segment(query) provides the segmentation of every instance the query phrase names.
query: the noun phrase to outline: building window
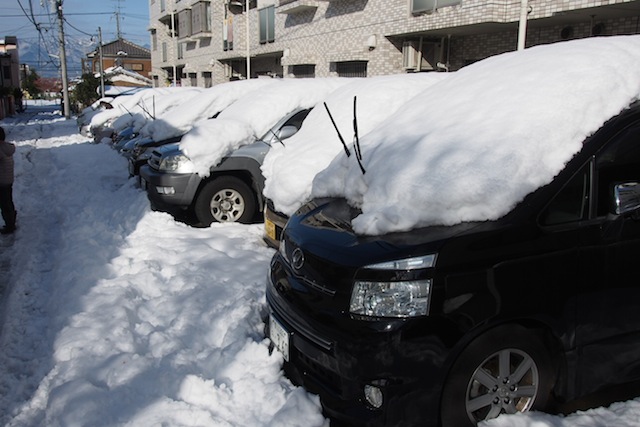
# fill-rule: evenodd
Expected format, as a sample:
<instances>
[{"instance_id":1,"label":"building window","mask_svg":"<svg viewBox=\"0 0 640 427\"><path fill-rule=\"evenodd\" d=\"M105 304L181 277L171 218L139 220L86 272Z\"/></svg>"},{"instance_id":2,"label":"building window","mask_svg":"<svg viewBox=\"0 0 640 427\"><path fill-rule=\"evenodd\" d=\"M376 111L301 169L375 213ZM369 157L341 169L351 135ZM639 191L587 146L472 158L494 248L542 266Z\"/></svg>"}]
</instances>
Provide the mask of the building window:
<instances>
[{"instance_id":1,"label":"building window","mask_svg":"<svg viewBox=\"0 0 640 427\"><path fill-rule=\"evenodd\" d=\"M336 71L339 77L367 77L367 61L349 61L347 62L340 62L336 63Z\"/></svg>"},{"instance_id":2,"label":"building window","mask_svg":"<svg viewBox=\"0 0 640 427\"><path fill-rule=\"evenodd\" d=\"M274 42L275 38L275 6L272 5L265 8L259 10L259 32L260 38L259 42L262 44L270 42Z\"/></svg>"},{"instance_id":3,"label":"building window","mask_svg":"<svg viewBox=\"0 0 640 427\"><path fill-rule=\"evenodd\" d=\"M294 65L290 66L290 74L292 74L297 78L315 78L315 64L302 64L300 65Z\"/></svg>"},{"instance_id":4,"label":"building window","mask_svg":"<svg viewBox=\"0 0 640 427\"><path fill-rule=\"evenodd\" d=\"M430 13L440 8L457 5L461 3L461 0L411 0L411 13L415 14L424 13Z\"/></svg>"},{"instance_id":5,"label":"building window","mask_svg":"<svg viewBox=\"0 0 640 427\"><path fill-rule=\"evenodd\" d=\"M229 16L224 19L223 24L223 51L233 50L233 16Z\"/></svg>"},{"instance_id":6,"label":"building window","mask_svg":"<svg viewBox=\"0 0 640 427\"><path fill-rule=\"evenodd\" d=\"M125 63L123 65L126 70L139 71L143 71L144 69L144 67L142 63Z\"/></svg>"},{"instance_id":7,"label":"building window","mask_svg":"<svg viewBox=\"0 0 640 427\"><path fill-rule=\"evenodd\" d=\"M179 59L183 59L184 57L184 44L182 43L178 43L177 46L177 58Z\"/></svg>"},{"instance_id":8,"label":"building window","mask_svg":"<svg viewBox=\"0 0 640 427\"><path fill-rule=\"evenodd\" d=\"M166 0L160 0L160 11L163 12L166 10Z\"/></svg>"},{"instance_id":9,"label":"building window","mask_svg":"<svg viewBox=\"0 0 640 427\"><path fill-rule=\"evenodd\" d=\"M162 60L163 62L167 62L167 44L168 43L164 42L162 44Z\"/></svg>"},{"instance_id":10,"label":"building window","mask_svg":"<svg viewBox=\"0 0 640 427\"><path fill-rule=\"evenodd\" d=\"M203 72L202 75L204 82L204 87L207 88L212 87L212 73L210 72Z\"/></svg>"}]
</instances>

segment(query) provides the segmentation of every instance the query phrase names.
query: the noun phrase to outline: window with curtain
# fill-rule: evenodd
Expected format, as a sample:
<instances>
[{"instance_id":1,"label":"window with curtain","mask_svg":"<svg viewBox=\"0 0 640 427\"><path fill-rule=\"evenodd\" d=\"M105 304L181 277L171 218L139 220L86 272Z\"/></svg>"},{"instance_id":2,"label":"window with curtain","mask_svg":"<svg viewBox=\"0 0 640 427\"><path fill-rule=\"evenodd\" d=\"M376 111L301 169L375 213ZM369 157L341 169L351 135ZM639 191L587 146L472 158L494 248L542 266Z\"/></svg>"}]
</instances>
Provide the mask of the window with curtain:
<instances>
[{"instance_id":1,"label":"window with curtain","mask_svg":"<svg viewBox=\"0 0 640 427\"><path fill-rule=\"evenodd\" d=\"M259 10L259 32L260 40L259 40L261 44L272 42L274 42L275 38L275 6L272 5L265 8Z\"/></svg>"}]
</instances>

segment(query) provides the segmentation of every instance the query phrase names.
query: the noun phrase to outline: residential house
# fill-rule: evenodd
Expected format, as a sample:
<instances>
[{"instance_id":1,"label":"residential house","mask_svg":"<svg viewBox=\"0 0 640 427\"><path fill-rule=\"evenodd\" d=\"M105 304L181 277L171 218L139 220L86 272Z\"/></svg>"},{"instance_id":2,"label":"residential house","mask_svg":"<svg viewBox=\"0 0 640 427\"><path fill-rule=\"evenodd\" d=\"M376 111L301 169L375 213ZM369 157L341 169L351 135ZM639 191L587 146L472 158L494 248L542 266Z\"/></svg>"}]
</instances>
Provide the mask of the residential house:
<instances>
[{"instance_id":1,"label":"residential house","mask_svg":"<svg viewBox=\"0 0 640 427\"><path fill-rule=\"evenodd\" d=\"M121 38L103 45L100 53L100 46L95 50L87 54L87 58L84 66L85 72L91 72L97 74L104 72L105 78L109 79L114 85L121 86L148 86L151 82L151 52L147 49ZM102 55L102 64L99 60Z\"/></svg>"}]
</instances>

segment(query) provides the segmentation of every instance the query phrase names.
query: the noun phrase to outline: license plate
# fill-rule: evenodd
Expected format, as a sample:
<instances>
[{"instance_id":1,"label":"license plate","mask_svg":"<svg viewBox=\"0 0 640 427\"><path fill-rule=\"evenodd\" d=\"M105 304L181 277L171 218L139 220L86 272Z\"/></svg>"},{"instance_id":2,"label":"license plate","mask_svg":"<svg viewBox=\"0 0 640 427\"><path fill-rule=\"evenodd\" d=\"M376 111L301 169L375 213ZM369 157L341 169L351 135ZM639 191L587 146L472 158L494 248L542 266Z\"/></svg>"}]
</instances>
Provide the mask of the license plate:
<instances>
[{"instance_id":1,"label":"license plate","mask_svg":"<svg viewBox=\"0 0 640 427\"><path fill-rule=\"evenodd\" d=\"M289 361L289 343L290 336L288 331L270 314L269 319L269 337L274 344L277 349L281 352L285 360L285 361Z\"/></svg>"},{"instance_id":2,"label":"license plate","mask_svg":"<svg viewBox=\"0 0 640 427\"><path fill-rule=\"evenodd\" d=\"M276 228L275 224L271 221L265 218L265 231L268 238L272 240L276 240Z\"/></svg>"}]
</instances>

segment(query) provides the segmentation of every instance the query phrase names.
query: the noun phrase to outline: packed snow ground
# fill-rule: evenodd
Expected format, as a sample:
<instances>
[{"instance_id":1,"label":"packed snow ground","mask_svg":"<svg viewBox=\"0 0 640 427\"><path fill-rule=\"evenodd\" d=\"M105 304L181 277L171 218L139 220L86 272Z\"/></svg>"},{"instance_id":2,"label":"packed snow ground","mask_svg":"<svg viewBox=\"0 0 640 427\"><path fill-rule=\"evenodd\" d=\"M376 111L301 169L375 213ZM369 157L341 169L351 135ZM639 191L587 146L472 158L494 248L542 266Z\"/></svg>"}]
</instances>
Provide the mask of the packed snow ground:
<instances>
[{"instance_id":1,"label":"packed snow ground","mask_svg":"<svg viewBox=\"0 0 640 427\"><path fill-rule=\"evenodd\" d=\"M215 224L205 229L191 228L162 213L150 211L146 196L127 176L126 161L104 144L94 145L77 133L74 120L65 121L55 106L30 107L22 114L0 122L17 147L14 197L19 214L19 230L12 236L0 236L0 268L4 285L0 342L0 425L15 427L60 426L327 426L316 397L293 385L281 374L282 356L269 353L262 322L265 310L264 284L272 251L262 242L262 225ZM537 413L503 417L483 424L487 427L599 427L640 425L640 399L563 417Z\"/></svg>"}]
</instances>

